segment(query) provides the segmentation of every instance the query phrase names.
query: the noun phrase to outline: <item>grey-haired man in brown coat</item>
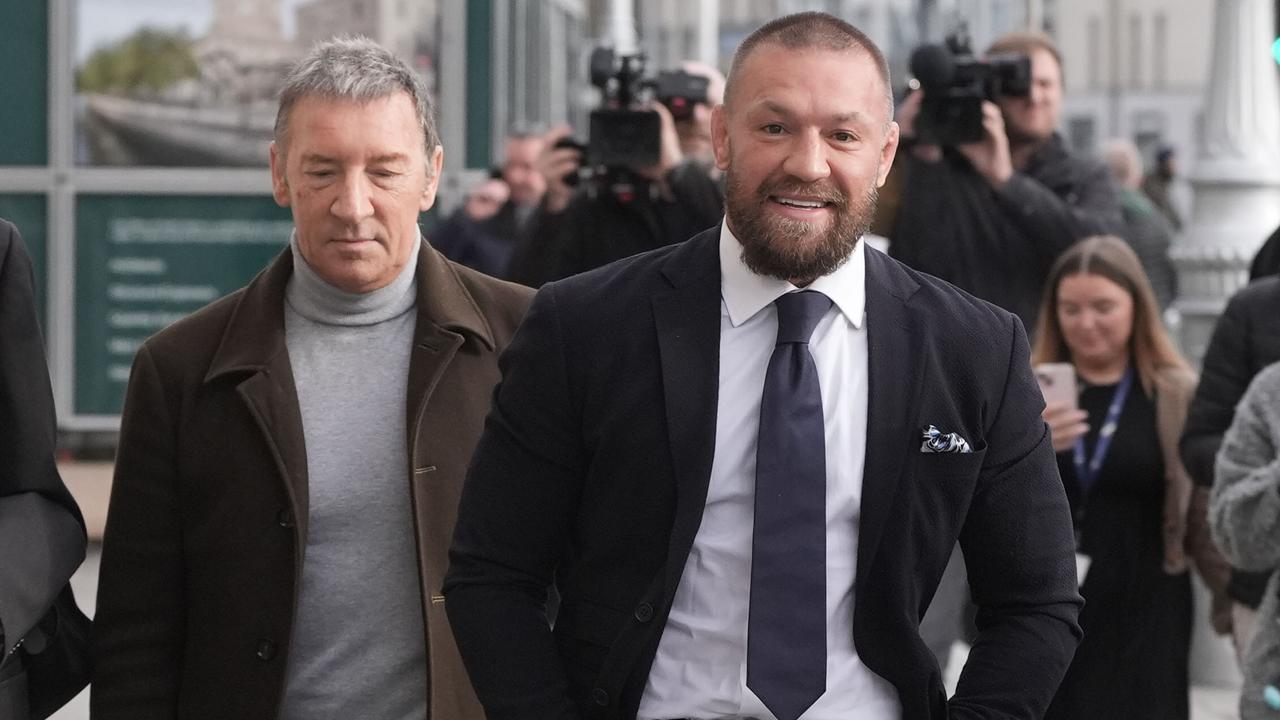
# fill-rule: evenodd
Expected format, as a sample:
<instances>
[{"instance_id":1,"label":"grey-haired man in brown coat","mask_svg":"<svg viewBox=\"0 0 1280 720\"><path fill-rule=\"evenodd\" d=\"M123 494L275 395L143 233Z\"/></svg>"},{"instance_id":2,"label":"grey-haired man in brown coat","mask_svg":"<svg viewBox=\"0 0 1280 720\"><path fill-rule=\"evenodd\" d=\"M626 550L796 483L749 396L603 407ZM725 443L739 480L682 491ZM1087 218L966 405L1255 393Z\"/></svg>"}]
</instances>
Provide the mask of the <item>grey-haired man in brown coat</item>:
<instances>
[{"instance_id":1,"label":"grey-haired man in brown coat","mask_svg":"<svg viewBox=\"0 0 1280 720\"><path fill-rule=\"evenodd\" d=\"M422 241L416 218L433 204L443 156L422 80L395 57L363 38L322 43L291 73L282 92L271 159L274 198L293 212L295 229L289 248L247 286L148 339L136 357L127 396L101 567L92 704L94 718L418 718L476 720L483 718L445 620L440 588L462 480L499 375L497 360L528 306L530 291L454 265Z\"/></svg>"}]
</instances>

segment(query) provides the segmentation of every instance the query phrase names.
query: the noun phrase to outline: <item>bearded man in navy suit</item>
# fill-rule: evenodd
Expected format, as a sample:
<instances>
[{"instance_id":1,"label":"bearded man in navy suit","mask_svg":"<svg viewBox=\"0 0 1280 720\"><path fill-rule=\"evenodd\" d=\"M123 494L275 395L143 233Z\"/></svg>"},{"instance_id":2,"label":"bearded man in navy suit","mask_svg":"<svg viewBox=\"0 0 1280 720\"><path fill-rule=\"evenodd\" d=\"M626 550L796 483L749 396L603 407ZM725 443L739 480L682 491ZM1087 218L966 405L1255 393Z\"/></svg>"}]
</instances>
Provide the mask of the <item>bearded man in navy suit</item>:
<instances>
[{"instance_id":1,"label":"bearded man in navy suit","mask_svg":"<svg viewBox=\"0 0 1280 720\"><path fill-rule=\"evenodd\" d=\"M464 490L445 587L446 609L473 684L489 718L763 718L821 720L840 718L1039 718L1053 695L1081 636L1070 520L1020 322L1011 314L898 263L860 243L899 142L886 64L879 50L857 29L827 14L805 13L773 20L743 41L732 62L725 104L713 114L714 154L726 178L726 222L679 244L543 287L502 361L503 376ZM954 697L947 699L936 662L918 634L919 624L957 539L964 548L980 629ZM544 602L553 583L563 598L552 628Z\"/></svg>"}]
</instances>

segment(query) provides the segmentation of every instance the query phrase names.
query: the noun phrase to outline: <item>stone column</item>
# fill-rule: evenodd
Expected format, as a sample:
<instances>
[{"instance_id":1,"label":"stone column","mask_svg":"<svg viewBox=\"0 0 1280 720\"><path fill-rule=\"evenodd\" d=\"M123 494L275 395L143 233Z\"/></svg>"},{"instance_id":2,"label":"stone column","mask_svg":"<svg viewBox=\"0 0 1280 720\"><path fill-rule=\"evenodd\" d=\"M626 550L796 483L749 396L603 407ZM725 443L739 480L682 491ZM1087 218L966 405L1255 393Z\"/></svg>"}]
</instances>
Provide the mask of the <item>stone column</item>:
<instances>
[{"instance_id":1,"label":"stone column","mask_svg":"<svg viewBox=\"0 0 1280 720\"><path fill-rule=\"evenodd\" d=\"M1190 177L1194 196L1191 223L1171 253L1179 270L1180 296L1175 304L1182 314L1181 342L1187 357L1197 364L1203 356L1214 323L1229 296L1246 282L1248 265L1260 244L1280 225L1280 84L1270 50L1274 20L1273 0L1216 0L1211 68L1203 108L1204 131Z\"/></svg>"}]
</instances>

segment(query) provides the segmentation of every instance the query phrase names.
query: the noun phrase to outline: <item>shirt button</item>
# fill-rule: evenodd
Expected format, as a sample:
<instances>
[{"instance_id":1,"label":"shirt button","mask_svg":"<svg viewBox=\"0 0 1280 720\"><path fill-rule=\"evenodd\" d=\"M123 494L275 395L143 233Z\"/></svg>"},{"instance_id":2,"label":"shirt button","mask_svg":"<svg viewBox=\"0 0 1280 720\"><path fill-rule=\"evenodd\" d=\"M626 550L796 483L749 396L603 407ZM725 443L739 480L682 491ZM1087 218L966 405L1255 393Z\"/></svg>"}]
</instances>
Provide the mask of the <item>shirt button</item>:
<instances>
[{"instance_id":1,"label":"shirt button","mask_svg":"<svg viewBox=\"0 0 1280 720\"><path fill-rule=\"evenodd\" d=\"M608 692L601 688L595 688L592 692L592 698L596 705L603 707L609 705L609 696Z\"/></svg>"},{"instance_id":2,"label":"shirt button","mask_svg":"<svg viewBox=\"0 0 1280 720\"><path fill-rule=\"evenodd\" d=\"M290 529L294 528L296 524L293 514L289 509L281 509L276 516L276 520L279 526L283 528Z\"/></svg>"},{"instance_id":3,"label":"shirt button","mask_svg":"<svg viewBox=\"0 0 1280 720\"><path fill-rule=\"evenodd\" d=\"M636 609L634 615L636 620L642 623L648 623L653 617L654 612L652 606L648 603L641 603Z\"/></svg>"},{"instance_id":4,"label":"shirt button","mask_svg":"<svg viewBox=\"0 0 1280 720\"><path fill-rule=\"evenodd\" d=\"M268 639L258 639L255 654L262 661L269 661L275 657L277 650L277 643Z\"/></svg>"}]
</instances>

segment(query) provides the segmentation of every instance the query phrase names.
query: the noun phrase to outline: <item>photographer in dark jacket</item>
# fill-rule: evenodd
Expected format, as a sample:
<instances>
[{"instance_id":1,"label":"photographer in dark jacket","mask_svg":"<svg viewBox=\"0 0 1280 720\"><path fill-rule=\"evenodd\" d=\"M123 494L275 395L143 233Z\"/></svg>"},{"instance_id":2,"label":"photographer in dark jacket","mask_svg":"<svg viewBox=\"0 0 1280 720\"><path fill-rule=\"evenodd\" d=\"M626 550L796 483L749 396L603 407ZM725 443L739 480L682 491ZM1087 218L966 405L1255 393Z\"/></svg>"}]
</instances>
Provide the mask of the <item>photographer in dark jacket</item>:
<instances>
[{"instance_id":1,"label":"photographer in dark jacket","mask_svg":"<svg viewBox=\"0 0 1280 720\"><path fill-rule=\"evenodd\" d=\"M1197 485L1187 522L1205 522L1208 491L1214 483L1215 459L1226 431L1231 425L1237 404L1257 372L1280 358L1280 276L1251 274L1251 283L1234 294L1216 324L1204 357L1200 381L1190 407L1180 446L1181 459ZM1253 622L1270 574L1231 570L1229 583L1209 583L1214 593L1212 613L1213 627L1220 633L1232 632L1238 659L1242 657L1254 632ZM1280 268L1270 267L1264 256L1268 251L1265 246L1254 263L1253 273L1274 273Z\"/></svg>"},{"instance_id":2,"label":"photographer in dark jacket","mask_svg":"<svg viewBox=\"0 0 1280 720\"><path fill-rule=\"evenodd\" d=\"M506 278L532 287L608 264L613 261L683 240L719 222L723 214L723 193L705 158L705 138L709 133L709 108L723 101L723 80L714 69L686 65L686 73L708 75L707 103L698 103L686 119L676 121L661 102L649 106L661 117L660 161L652 167L622 169L625 176L596 177L576 189L565 180L575 175L582 162L582 151L556 141L569 135L569 128L562 128L559 137L551 139L540 163L548 184L540 213L529 234L514 251Z\"/></svg>"},{"instance_id":3,"label":"photographer in dark jacket","mask_svg":"<svg viewBox=\"0 0 1280 720\"><path fill-rule=\"evenodd\" d=\"M1021 33L1004 36L987 53L1019 53L1030 57L1031 88L1025 97L1003 96L983 103L983 140L947 148L915 141L903 158L901 208L890 230L890 254L908 265L948 281L977 296L1018 314L1026 327L1034 327L1045 276L1058 255L1077 240L1092 235L1123 232L1120 207L1106 168L1096 161L1072 155L1056 133L1062 101L1061 56L1051 40L1045 35ZM904 103L898 119L904 138L912 138L923 94L915 91Z\"/></svg>"}]
</instances>

